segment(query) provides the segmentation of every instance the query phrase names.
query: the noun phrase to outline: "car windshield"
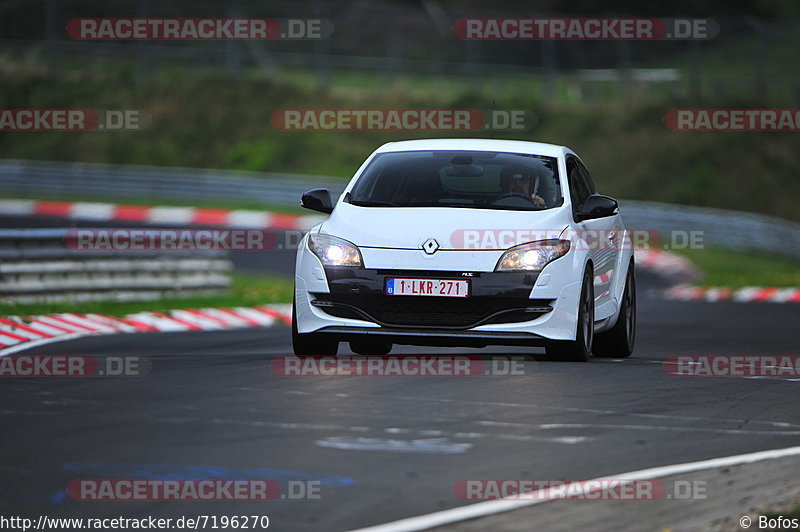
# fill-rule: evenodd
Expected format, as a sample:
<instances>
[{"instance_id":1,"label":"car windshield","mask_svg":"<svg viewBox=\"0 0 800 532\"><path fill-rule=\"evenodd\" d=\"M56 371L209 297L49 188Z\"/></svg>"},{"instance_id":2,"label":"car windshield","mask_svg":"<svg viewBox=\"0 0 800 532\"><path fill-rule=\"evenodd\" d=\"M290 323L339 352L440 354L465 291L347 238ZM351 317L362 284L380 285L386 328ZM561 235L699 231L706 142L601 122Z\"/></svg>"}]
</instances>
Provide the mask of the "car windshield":
<instances>
[{"instance_id":1,"label":"car windshield","mask_svg":"<svg viewBox=\"0 0 800 532\"><path fill-rule=\"evenodd\" d=\"M533 155L477 151L414 151L381 153L372 160L345 200L354 205L369 207L448 207L511 210L542 210L559 206L563 203L555 158Z\"/></svg>"}]
</instances>

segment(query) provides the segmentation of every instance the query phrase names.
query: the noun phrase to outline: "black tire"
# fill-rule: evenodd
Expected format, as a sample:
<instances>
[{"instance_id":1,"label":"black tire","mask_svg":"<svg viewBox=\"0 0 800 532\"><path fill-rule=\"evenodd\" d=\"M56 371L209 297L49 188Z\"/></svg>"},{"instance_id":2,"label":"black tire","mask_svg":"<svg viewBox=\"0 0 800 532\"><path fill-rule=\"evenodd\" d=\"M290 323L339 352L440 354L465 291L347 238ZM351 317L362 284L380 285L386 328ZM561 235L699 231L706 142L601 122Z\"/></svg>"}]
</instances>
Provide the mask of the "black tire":
<instances>
[{"instance_id":1,"label":"black tire","mask_svg":"<svg viewBox=\"0 0 800 532\"><path fill-rule=\"evenodd\" d=\"M588 360L592 353L592 345L594 333L594 300L593 273L591 267L587 267L583 277L581 293L579 300L576 340L572 341L557 341L546 345L546 352L548 359L556 361L567 361L584 362Z\"/></svg>"},{"instance_id":2,"label":"black tire","mask_svg":"<svg viewBox=\"0 0 800 532\"><path fill-rule=\"evenodd\" d=\"M598 357L605 358L627 358L633 353L635 341L636 323L636 295L634 267L631 263L627 274L620 313L616 323L612 328L596 335L593 347L593 354Z\"/></svg>"},{"instance_id":3,"label":"black tire","mask_svg":"<svg viewBox=\"0 0 800 532\"><path fill-rule=\"evenodd\" d=\"M391 342L378 338L368 338L362 338L354 339L349 342L350 349L356 354L368 356L384 356L389 354L393 346Z\"/></svg>"},{"instance_id":4,"label":"black tire","mask_svg":"<svg viewBox=\"0 0 800 532\"><path fill-rule=\"evenodd\" d=\"M297 315L295 302L293 299L292 326L292 344L294 354L299 357L313 357L336 356L338 351L338 340L321 333L308 333L300 334L297 327L296 316Z\"/></svg>"}]
</instances>

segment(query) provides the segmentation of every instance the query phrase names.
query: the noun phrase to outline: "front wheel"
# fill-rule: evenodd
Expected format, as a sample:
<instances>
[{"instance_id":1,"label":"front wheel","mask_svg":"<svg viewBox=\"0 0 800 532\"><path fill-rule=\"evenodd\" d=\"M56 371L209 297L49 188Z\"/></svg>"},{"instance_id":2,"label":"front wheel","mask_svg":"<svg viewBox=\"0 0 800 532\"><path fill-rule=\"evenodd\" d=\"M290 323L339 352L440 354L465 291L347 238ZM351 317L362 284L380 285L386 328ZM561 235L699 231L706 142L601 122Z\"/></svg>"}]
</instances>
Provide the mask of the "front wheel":
<instances>
[{"instance_id":1,"label":"front wheel","mask_svg":"<svg viewBox=\"0 0 800 532\"><path fill-rule=\"evenodd\" d=\"M594 298L593 275L591 268L587 267L583 279L578 309L576 339L572 341L559 341L553 342L546 346L546 354L549 359L557 361L572 361L585 362L591 357L594 332Z\"/></svg>"},{"instance_id":2,"label":"front wheel","mask_svg":"<svg viewBox=\"0 0 800 532\"><path fill-rule=\"evenodd\" d=\"M302 334L298 332L297 321L297 313L295 301L293 299L292 320L292 344L294 354L299 357L312 357L337 356L339 340L333 339L326 335L319 333L306 333Z\"/></svg>"},{"instance_id":3,"label":"front wheel","mask_svg":"<svg viewBox=\"0 0 800 532\"><path fill-rule=\"evenodd\" d=\"M593 354L598 357L605 358L627 358L633 353L635 340L636 320L636 297L634 268L632 263L628 271L625 284L623 298L616 324L610 330L597 334L593 348Z\"/></svg>"}]
</instances>

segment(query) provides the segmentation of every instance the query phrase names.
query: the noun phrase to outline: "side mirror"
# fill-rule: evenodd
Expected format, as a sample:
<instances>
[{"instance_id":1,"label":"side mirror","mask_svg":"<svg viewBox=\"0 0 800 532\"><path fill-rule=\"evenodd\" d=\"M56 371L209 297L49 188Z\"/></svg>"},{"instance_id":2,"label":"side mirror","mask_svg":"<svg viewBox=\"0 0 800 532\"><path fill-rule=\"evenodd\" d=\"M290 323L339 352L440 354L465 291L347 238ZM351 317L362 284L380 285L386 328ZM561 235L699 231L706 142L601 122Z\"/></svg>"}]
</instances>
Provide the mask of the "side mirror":
<instances>
[{"instance_id":1,"label":"side mirror","mask_svg":"<svg viewBox=\"0 0 800 532\"><path fill-rule=\"evenodd\" d=\"M607 196L599 195L595 194L588 197L583 208L576 216L578 221L601 218L614 215L617 211L618 207L618 202L614 199Z\"/></svg>"},{"instance_id":2,"label":"side mirror","mask_svg":"<svg viewBox=\"0 0 800 532\"><path fill-rule=\"evenodd\" d=\"M327 189L313 189L306 192L302 195L301 202L301 206L308 209L329 214L333 211L333 208L330 193Z\"/></svg>"}]
</instances>

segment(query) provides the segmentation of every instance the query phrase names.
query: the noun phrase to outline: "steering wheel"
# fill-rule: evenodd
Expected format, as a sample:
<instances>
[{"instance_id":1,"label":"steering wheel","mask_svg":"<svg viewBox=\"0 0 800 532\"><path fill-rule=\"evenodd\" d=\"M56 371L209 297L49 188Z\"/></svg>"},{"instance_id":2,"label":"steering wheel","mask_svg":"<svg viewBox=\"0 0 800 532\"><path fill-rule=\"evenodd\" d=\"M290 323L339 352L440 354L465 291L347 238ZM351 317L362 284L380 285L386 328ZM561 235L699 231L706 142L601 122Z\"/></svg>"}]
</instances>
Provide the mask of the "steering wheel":
<instances>
[{"instance_id":1,"label":"steering wheel","mask_svg":"<svg viewBox=\"0 0 800 532\"><path fill-rule=\"evenodd\" d=\"M518 197L526 199L528 202L533 203L533 200L530 194L523 193L519 192L507 192L497 197L492 203L496 202L509 197Z\"/></svg>"}]
</instances>

